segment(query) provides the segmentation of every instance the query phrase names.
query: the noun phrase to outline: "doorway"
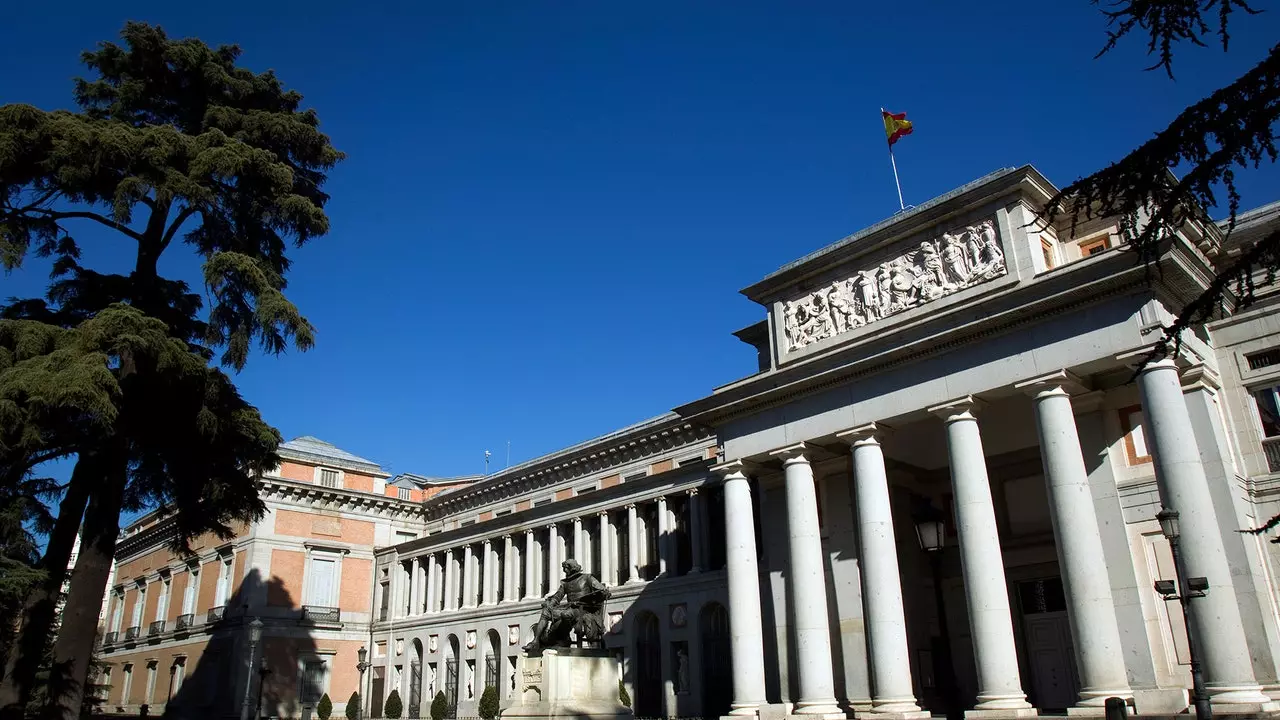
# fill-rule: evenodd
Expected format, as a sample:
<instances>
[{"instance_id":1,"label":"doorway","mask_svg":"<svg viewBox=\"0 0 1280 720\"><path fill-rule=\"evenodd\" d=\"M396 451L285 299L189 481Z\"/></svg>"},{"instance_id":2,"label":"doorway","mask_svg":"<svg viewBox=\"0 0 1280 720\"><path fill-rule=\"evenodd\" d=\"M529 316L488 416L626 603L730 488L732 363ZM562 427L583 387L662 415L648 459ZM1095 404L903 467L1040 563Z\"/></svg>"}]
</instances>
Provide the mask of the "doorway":
<instances>
[{"instance_id":1,"label":"doorway","mask_svg":"<svg viewBox=\"0 0 1280 720\"><path fill-rule=\"evenodd\" d=\"M1025 653L1030 674L1029 693L1033 704L1042 711L1064 710L1078 703L1080 686L1075 666L1074 653L1062 582L1060 576L1041 579L1022 581L1016 584L1018 602L1021 615Z\"/></svg>"},{"instance_id":2,"label":"doorway","mask_svg":"<svg viewBox=\"0 0 1280 720\"><path fill-rule=\"evenodd\" d=\"M664 705L664 688L662 674L660 632L658 619L653 613L645 611L637 615L635 621L636 633L634 689L635 687L634 712L636 717L656 718L665 716Z\"/></svg>"},{"instance_id":3,"label":"doorway","mask_svg":"<svg viewBox=\"0 0 1280 720\"><path fill-rule=\"evenodd\" d=\"M701 611L699 621L701 643L702 715L706 717L723 717L730 713L732 698L732 680L730 634L728 613L722 605L713 602L707 604Z\"/></svg>"}]
</instances>

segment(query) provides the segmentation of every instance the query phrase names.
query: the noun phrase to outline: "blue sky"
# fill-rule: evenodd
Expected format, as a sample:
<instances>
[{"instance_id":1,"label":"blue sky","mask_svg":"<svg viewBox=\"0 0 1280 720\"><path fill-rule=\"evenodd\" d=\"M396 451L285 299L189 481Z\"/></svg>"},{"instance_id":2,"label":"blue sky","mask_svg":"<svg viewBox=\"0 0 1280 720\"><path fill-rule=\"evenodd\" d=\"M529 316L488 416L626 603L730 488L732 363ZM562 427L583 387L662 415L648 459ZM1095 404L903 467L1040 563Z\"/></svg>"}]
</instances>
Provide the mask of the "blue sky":
<instances>
[{"instance_id":1,"label":"blue sky","mask_svg":"<svg viewBox=\"0 0 1280 720\"><path fill-rule=\"evenodd\" d=\"M1102 167L1152 136L1183 108L1256 64L1280 32L1280 11L1236 19L1231 51L1184 47L1176 58L1177 81L1149 71L1138 39L1097 61L1106 23L1088 0L1045 3L655 2L222 2L213 13L200 4L68 2L10 6L0 33L0 103L25 102L49 109L68 106L80 51L116 35L126 18L161 24L173 35L242 45L245 66L274 70L316 110L336 146L350 155L330 176L332 233L296 252L289 294L318 328L318 346L309 353L254 357L237 382L286 438L313 434L397 470L439 475L479 472L487 448L501 468L509 440L513 464L663 412L754 370L754 353L729 334L764 315L736 292L784 263L892 214L897 204L879 117L880 106L908 113L917 130L896 147L907 203L920 202L999 167L1031 163L1060 185ZM1239 174L1246 208L1280 198L1280 169L1269 166ZM86 262L98 268L121 268L133 248L86 228ZM48 266L37 262L0 280L0 297L40 295ZM161 269L196 283L198 264L179 247Z\"/></svg>"}]
</instances>

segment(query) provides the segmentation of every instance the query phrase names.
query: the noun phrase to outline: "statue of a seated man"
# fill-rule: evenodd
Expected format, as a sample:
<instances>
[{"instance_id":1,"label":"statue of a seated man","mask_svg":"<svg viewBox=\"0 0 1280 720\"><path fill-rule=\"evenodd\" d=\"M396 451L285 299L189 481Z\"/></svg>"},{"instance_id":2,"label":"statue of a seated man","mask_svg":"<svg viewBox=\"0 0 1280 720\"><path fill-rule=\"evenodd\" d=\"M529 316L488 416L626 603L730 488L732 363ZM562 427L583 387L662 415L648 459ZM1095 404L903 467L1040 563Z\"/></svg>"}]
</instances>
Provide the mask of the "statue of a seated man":
<instances>
[{"instance_id":1,"label":"statue of a seated man","mask_svg":"<svg viewBox=\"0 0 1280 720\"><path fill-rule=\"evenodd\" d=\"M560 648L570 646L570 632L576 633L579 643L600 641L604 633L603 605L610 595L608 588L596 578L582 571L581 565L573 560L567 560L561 564L565 576L556 592L543 601L541 616L533 628L534 639L523 648L527 653L536 653L545 648Z\"/></svg>"}]
</instances>

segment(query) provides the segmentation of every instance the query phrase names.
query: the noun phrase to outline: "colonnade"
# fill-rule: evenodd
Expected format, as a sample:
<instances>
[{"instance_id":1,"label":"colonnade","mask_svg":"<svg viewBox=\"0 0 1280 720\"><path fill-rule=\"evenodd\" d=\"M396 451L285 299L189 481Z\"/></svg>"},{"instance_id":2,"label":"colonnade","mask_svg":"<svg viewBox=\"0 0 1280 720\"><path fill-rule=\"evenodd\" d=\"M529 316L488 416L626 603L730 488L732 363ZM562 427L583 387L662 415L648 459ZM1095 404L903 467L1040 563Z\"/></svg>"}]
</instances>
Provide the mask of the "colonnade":
<instances>
[{"instance_id":1,"label":"colonnade","mask_svg":"<svg viewBox=\"0 0 1280 720\"><path fill-rule=\"evenodd\" d=\"M1015 386L1033 397L1042 462L1081 687L1079 702L1072 714L1102 715L1106 697L1131 697L1096 512L1077 431L1070 393L1081 386L1068 372L1062 371ZM1197 636L1204 650L1204 669L1216 713L1255 712L1267 702L1254 678L1222 541L1177 371L1172 361L1150 362L1138 377L1151 438L1154 466L1164 506L1182 510L1183 545L1190 574L1208 576L1210 590L1197 612ZM1020 717L1037 715L1023 692L999 535L980 431L981 400L966 397L927 409L944 423L963 578L977 681L977 698L967 717ZM914 696L893 519L881 440L889 428L874 422L836 434L850 449L873 713L908 720L927 717ZM802 442L770 452L760 461L782 461L787 509L787 572L798 696L790 698L796 715L845 717L835 695L823 550L819 534L812 459L819 448ZM730 627L733 654L733 715L756 715L766 702L763 631L751 479L761 468L746 458L713 467L724 479Z\"/></svg>"},{"instance_id":2,"label":"colonnade","mask_svg":"<svg viewBox=\"0 0 1280 720\"><path fill-rule=\"evenodd\" d=\"M711 565L707 497L694 487L576 516L405 558L393 564L389 590L393 617L401 618L539 599L557 590L562 577L561 563L570 558L578 561L587 571L598 575L607 586L634 583L670 576L702 573ZM678 562L682 536L688 544L688 566L683 574ZM683 515L685 533L676 533L681 521Z\"/></svg>"}]
</instances>

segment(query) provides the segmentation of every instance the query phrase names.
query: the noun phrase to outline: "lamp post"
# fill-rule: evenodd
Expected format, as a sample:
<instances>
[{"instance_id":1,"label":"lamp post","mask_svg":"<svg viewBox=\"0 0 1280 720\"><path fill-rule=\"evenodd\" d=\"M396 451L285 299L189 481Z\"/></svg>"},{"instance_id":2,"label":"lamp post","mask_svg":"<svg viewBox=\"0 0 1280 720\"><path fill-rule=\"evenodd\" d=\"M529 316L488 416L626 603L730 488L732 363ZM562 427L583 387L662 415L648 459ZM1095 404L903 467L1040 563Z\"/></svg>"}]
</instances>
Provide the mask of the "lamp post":
<instances>
[{"instance_id":1,"label":"lamp post","mask_svg":"<svg viewBox=\"0 0 1280 720\"><path fill-rule=\"evenodd\" d=\"M251 709L251 694L255 652L256 647L261 639L263 624L259 618L255 617L248 625L249 655L247 664L246 681L246 686L242 705L241 720L249 720Z\"/></svg>"},{"instance_id":2,"label":"lamp post","mask_svg":"<svg viewBox=\"0 0 1280 720\"><path fill-rule=\"evenodd\" d=\"M366 660L368 652L365 646L362 644L358 651L358 660L357 667L359 674L359 688L360 690L358 712L357 716L358 720L362 720L363 716L364 690L363 677L366 671L370 668L370 664Z\"/></svg>"},{"instance_id":3,"label":"lamp post","mask_svg":"<svg viewBox=\"0 0 1280 720\"><path fill-rule=\"evenodd\" d=\"M945 715L949 718L959 717L956 699L956 686L948 624L943 592L941 563L945 540L945 525L932 505L917 514L916 525L917 537L921 548L930 560L939 630L935 661L935 676Z\"/></svg>"},{"instance_id":4,"label":"lamp post","mask_svg":"<svg viewBox=\"0 0 1280 720\"><path fill-rule=\"evenodd\" d=\"M1191 599L1204 596L1208 583L1205 577L1188 577L1179 548L1179 511L1163 508L1155 515L1163 534L1169 542L1176 575L1176 584L1167 580L1155 581L1155 590L1167 600L1178 600L1182 609L1192 680L1192 690L1197 720L1209 720L1213 715L1208 695L1205 688L1202 668L1197 652L1197 643L1191 618Z\"/></svg>"},{"instance_id":5,"label":"lamp post","mask_svg":"<svg viewBox=\"0 0 1280 720\"><path fill-rule=\"evenodd\" d=\"M258 692L253 715L254 720L260 717L262 698L265 681L266 676L271 673L265 661L265 656L260 661L258 672L259 678Z\"/></svg>"}]
</instances>

